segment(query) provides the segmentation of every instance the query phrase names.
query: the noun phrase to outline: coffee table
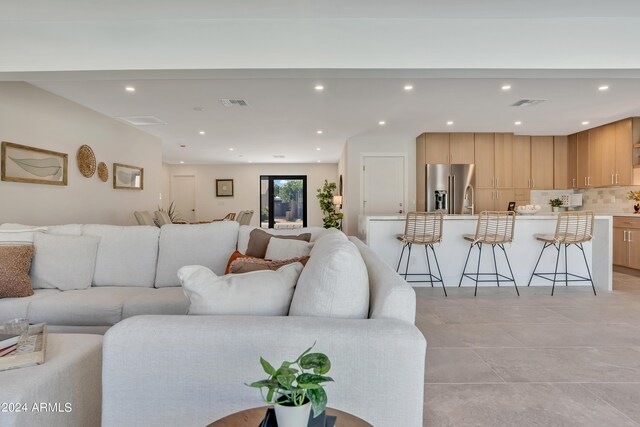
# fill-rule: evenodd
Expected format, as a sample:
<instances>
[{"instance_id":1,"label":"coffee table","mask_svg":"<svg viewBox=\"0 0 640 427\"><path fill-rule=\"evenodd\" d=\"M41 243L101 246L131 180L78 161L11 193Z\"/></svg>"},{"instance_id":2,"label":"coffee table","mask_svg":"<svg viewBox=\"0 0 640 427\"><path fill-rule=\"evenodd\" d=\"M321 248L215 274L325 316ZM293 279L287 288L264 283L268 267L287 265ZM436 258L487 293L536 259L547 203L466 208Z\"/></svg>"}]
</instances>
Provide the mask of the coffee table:
<instances>
[{"instance_id":1,"label":"coffee table","mask_svg":"<svg viewBox=\"0 0 640 427\"><path fill-rule=\"evenodd\" d=\"M265 415L268 407L264 406L240 411L225 417L210 424L206 427L256 427L261 422ZM357 417L348 413L331 408L326 408L326 415L337 416L337 424L341 427L372 427L372 425Z\"/></svg>"}]
</instances>

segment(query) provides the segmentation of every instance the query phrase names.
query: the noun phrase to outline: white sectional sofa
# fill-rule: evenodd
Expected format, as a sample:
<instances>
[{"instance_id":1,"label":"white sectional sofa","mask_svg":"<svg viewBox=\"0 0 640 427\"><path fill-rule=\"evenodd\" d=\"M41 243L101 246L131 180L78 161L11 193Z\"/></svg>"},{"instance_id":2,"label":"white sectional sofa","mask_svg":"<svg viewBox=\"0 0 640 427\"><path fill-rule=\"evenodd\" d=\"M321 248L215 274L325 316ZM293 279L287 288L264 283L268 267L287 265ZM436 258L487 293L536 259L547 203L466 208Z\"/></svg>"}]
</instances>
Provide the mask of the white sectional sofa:
<instances>
[{"instance_id":1,"label":"white sectional sofa","mask_svg":"<svg viewBox=\"0 0 640 427\"><path fill-rule=\"evenodd\" d=\"M0 299L0 318L27 317L34 322L48 322L51 331L104 333L102 426L107 427L132 426L203 426L236 411L264 404L257 391L243 385L262 377L259 356L275 362L291 359L316 341L315 349L328 354L333 363L331 375L337 381L328 386L329 406L352 413L377 427L422 427L426 341L414 324L416 303L414 290L359 240L350 238L365 265L368 276L368 319L301 316L186 316L189 304L177 279L177 270L185 265L205 265L219 275L223 274L228 258L235 249L245 252L251 228L230 221L204 225L166 225L161 228L94 225L51 227L48 232L100 237L91 288L79 290L36 289L32 297ZM301 230L280 230L275 233L292 234L311 232L313 242L325 231L321 227ZM333 255L325 250L322 255L310 255L319 263ZM344 307L350 301L334 301Z\"/></svg>"}]
</instances>

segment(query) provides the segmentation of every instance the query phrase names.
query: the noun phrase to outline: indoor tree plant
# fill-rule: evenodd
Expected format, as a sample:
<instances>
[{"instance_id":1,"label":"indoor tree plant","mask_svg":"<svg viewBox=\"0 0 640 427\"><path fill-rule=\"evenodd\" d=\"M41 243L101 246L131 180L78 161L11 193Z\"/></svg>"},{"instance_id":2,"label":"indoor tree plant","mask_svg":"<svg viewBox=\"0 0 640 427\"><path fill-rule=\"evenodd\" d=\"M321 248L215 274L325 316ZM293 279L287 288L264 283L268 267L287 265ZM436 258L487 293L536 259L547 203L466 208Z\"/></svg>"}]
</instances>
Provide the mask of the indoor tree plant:
<instances>
[{"instance_id":1,"label":"indoor tree plant","mask_svg":"<svg viewBox=\"0 0 640 427\"><path fill-rule=\"evenodd\" d=\"M317 190L317 197L319 201L320 207L324 215L323 220L323 224L324 228L334 228L341 229L342 224L341 223L343 216L342 212L336 212L336 207L333 201L333 194L337 187L336 183L330 183L325 179L323 187Z\"/></svg>"},{"instance_id":2,"label":"indoor tree plant","mask_svg":"<svg viewBox=\"0 0 640 427\"><path fill-rule=\"evenodd\" d=\"M264 402L273 403L279 427L306 427L309 419L309 414L312 407L316 418L324 411L327 403L327 396L322 383L333 382L332 378L325 376L331 368L331 363L328 357L322 353L310 353L313 346L304 351L295 361L284 361L277 370L267 361L261 357L260 362L264 371L270 376L266 379L246 385L255 388L259 388ZM267 391L265 396L263 389Z\"/></svg>"},{"instance_id":3,"label":"indoor tree plant","mask_svg":"<svg viewBox=\"0 0 640 427\"><path fill-rule=\"evenodd\" d=\"M558 212L563 203L561 199L560 198L557 198L549 200L549 203L552 208L552 209L554 212Z\"/></svg>"}]
</instances>

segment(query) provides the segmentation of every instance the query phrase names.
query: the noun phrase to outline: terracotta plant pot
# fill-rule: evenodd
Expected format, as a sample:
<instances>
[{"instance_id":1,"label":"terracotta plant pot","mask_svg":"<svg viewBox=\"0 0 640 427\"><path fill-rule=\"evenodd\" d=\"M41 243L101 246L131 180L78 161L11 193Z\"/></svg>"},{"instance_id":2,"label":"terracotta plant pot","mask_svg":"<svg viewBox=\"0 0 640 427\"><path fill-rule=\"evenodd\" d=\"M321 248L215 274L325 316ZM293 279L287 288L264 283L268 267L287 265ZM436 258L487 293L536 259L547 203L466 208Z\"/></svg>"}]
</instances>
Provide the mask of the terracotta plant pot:
<instances>
[{"instance_id":1,"label":"terracotta plant pot","mask_svg":"<svg viewBox=\"0 0 640 427\"><path fill-rule=\"evenodd\" d=\"M311 407L311 403L309 402L301 406L287 406L276 404L274 406L278 427L307 427L309 419Z\"/></svg>"}]
</instances>

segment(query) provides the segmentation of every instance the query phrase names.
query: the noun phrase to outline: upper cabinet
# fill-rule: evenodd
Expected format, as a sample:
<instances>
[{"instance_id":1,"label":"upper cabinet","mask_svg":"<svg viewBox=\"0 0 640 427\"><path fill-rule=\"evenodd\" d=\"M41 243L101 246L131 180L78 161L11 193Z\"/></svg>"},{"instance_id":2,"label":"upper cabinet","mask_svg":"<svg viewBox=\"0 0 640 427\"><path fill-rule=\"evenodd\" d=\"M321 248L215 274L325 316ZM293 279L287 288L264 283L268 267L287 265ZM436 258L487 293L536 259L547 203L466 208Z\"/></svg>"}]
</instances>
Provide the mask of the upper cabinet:
<instances>
[{"instance_id":1,"label":"upper cabinet","mask_svg":"<svg viewBox=\"0 0 640 427\"><path fill-rule=\"evenodd\" d=\"M505 189L514 187L513 182L513 169L512 165L513 149L513 133L495 133L494 143L495 142L494 152L495 154L495 163L494 167L495 171L495 187Z\"/></svg>"},{"instance_id":2,"label":"upper cabinet","mask_svg":"<svg viewBox=\"0 0 640 427\"><path fill-rule=\"evenodd\" d=\"M578 157L578 143L577 134L572 134L567 137L567 188L574 189L578 188L578 171L577 167Z\"/></svg>"},{"instance_id":3,"label":"upper cabinet","mask_svg":"<svg viewBox=\"0 0 640 427\"><path fill-rule=\"evenodd\" d=\"M531 136L516 135L513 137L512 158L513 184L513 188L525 189L531 187Z\"/></svg>"},{"instance_id":4,"label":"upper cabinet","mask_svg":"<svg viewBox=\"0 0 640 427\"><path fill-rule=\"evenodd\" d=\"M447 163L456 164L471 164L475 163L474 133L451 133L449 136L449 149L450 161Z\"/></svg>"},{"instance_id":5,"label":"upper cabinet","mask_svg":"<svg viewBox=\"0 0 640 427\"><path fill-rule=\"evenodd\" d=\"M553 172L554 182L553 189L565 189L572 188L569 183L568 152L568 136L553 136L553 166L554 168Z\"/></svg>"},{"instance_id":6,"label":"upper cabinet","mask_svg":"<svg viewBox=\"0 0 640 427\"><path fill-rule=\"evenodd\" d=\"M553 161L554 147L554 143L553 136L531 136L531 189L550 189L554 188L554 165Z\"/></svg>"},{"instance_id":7,"label":"upper cabinet","mask_svg":"<svg viewBox=\"0 0 640 427\"><path fill-rule=\"evenodd\" d=\"M495 188L495 133L476 133L474 138L475 144L475 151L476 155L475 160L475 172L476 188Z\"/></svg>"},{"instance_id":8,"label":"upper cabinet","mask_svg":"<svg viewBox=\"0 0 640 427\"><path fill-rule=\"evenodd\" d=\"M426 164L445 164L450 163L450 133L426 133L425 136L425 160Z\"/></svg>"},{"instance_id":9,"label":"upper cabinet","mask_svg":"<svg viewBox=\"0 0 640 427\"><path fill-rule=\"evenodd\" d=\"M640 118L629 118L568 136L568 172L572 174L572 165L575 160L577 184L569 188L584 188L614 186L635 185L640 184L634 177L634 168L640 166L634 163L635 158L640 163L640 122ZM573 154L572 147L573 141L575 141L577 152Z\"/></svg>"}]
</instances>

